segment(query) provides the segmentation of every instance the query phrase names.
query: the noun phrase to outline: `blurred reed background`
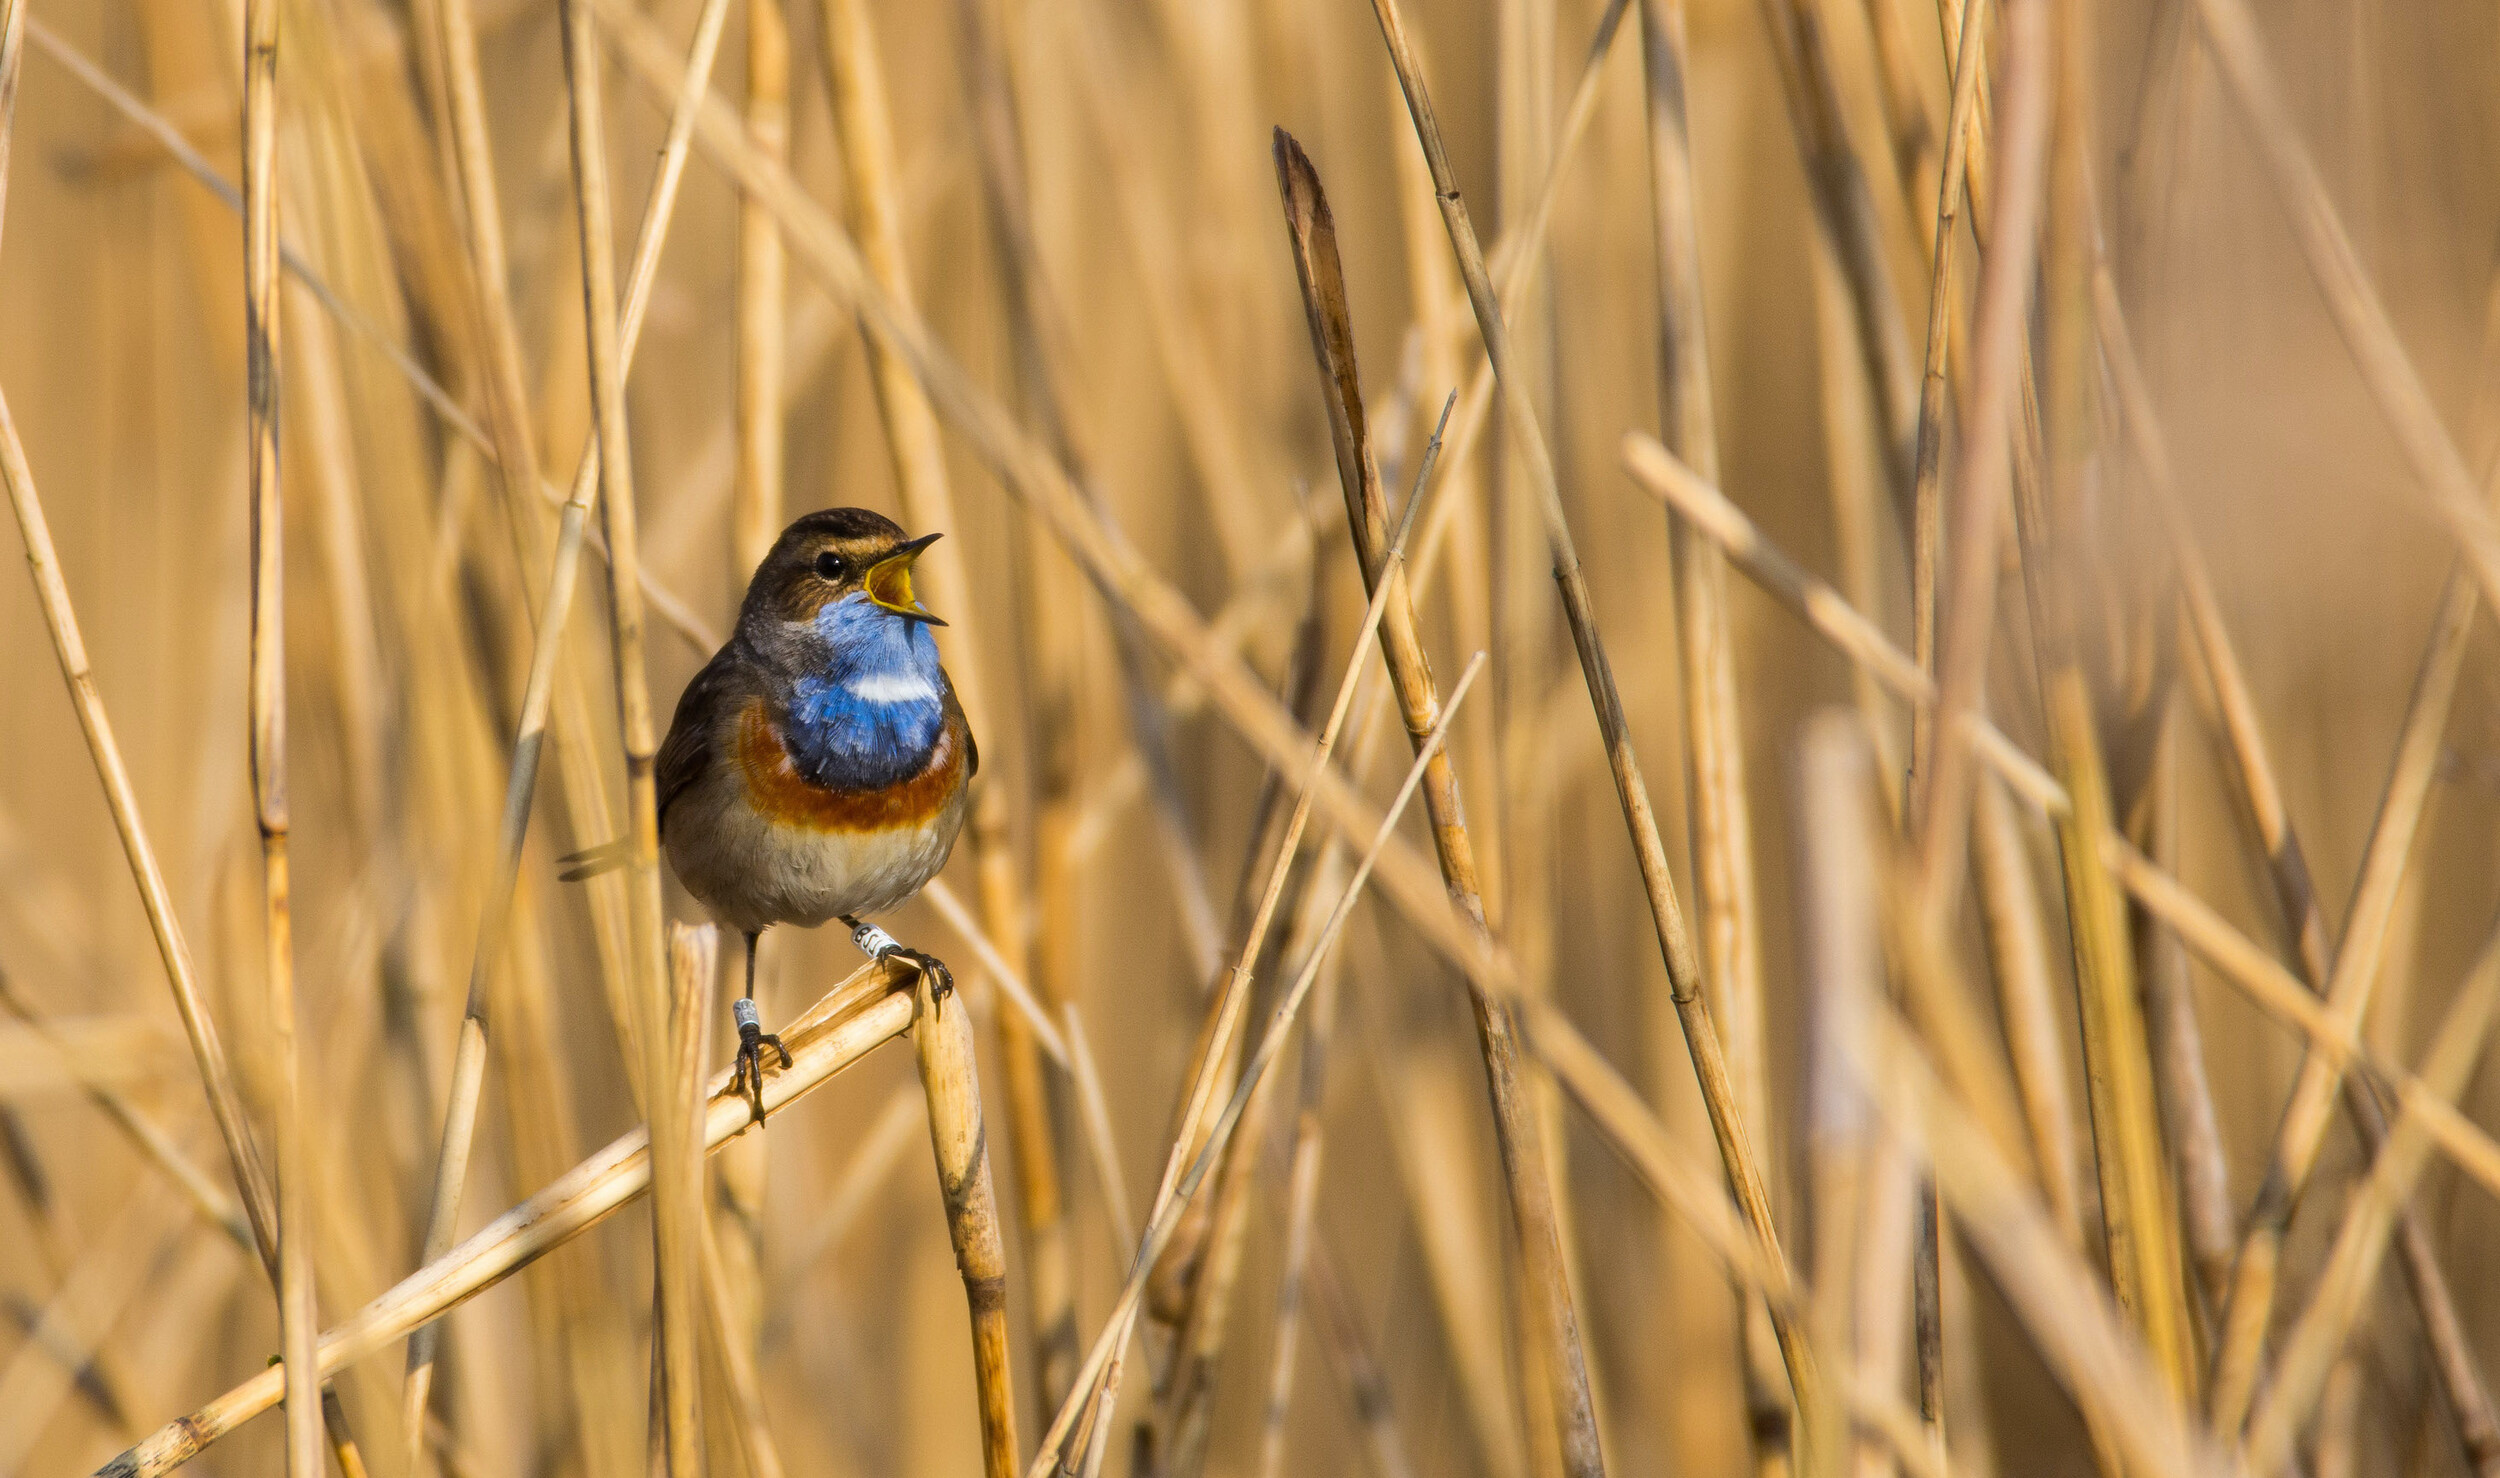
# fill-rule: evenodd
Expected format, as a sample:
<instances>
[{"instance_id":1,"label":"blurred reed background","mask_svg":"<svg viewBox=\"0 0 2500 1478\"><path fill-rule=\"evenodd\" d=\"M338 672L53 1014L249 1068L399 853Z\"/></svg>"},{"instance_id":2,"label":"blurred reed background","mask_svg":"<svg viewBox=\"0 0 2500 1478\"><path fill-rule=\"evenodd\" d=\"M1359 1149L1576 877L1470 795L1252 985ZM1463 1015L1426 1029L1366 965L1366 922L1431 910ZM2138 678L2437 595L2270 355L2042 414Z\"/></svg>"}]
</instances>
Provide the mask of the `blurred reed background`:
<instances>
[{"instance_id":1,"label":"blurred reed background","mask_svg":"<svg viewBox=\"0 0 2500 1478\"><path fill-rule=\"evenodd\" d=\"M279 1394L271 1358L373 1305L325 1417L243 1423L196 1470L453 1474L1280 1473L2499 1473L2496 1101L2476 1070L2495 1002L2500 690L2478 601L2500 596L2500 533L2484 495L2500 431L2500 22L2487 6L2328 0L1695 0L1184 4L409 0L0 0L0 100L15 86L0 278L0 464L38 579L0 581L0 1472L159 1471ZM728 946L659 931L629 873L560 884L554 858L629 832L635 703L664 718L782 521L836 503L947 533L922 582L982 742L979 804L944 885L887 922L955 965L969 1010L936 1017L835 932L770 934L759 995L798 1053L769 1122L692 1168L694 1074L725 1062ZM1350 894L1417 741L1464 688L1421 798ZM657 1244L634 1160L575 1165L635 1126L662 1102ZM247 394L247 286L275 326L277 424ZM476 1106L468 1177L436 1217L448 1106ZM533 633L585 528L590 547L533 694ZM1006 1333L965 1319L992 1236L1004 1242ZM496 818L550 736L514 868ZM552 1183L574 1198L531 1227L488 1222ZM273 209L286 260L246 250L243 205ZM652 223L667 228L644 308L634 263ZM715 97L670 138L691 63ZM595 420L628 465L579 473ZM1293 821L1323 727L1334 774ZM416 1365L407 1332L468 1292ZM246 101L246 27L278 44Z\"/></svg>"}]
</instances>

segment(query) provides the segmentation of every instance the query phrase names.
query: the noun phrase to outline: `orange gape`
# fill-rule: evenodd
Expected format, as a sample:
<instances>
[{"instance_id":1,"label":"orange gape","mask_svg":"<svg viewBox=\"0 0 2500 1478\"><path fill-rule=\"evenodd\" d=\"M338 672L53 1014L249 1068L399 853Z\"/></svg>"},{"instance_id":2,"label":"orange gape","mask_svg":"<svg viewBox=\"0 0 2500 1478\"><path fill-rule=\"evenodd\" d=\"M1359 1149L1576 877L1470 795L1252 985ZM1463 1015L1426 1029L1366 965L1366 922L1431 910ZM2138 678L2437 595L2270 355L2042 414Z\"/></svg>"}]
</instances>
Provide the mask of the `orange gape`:
<instances>
[{"instance_id":1,"label":"orange gape","mask_svg":"<svg viewBox=\"0 0 2500 1478\"><path fill-rule=\"evenodd\" d=\"M936 817L958 788L965 750L950 726L944 728L922 771L900 784L875 789L845 790L816 785L798 773L761 697L750 699L740 713L735 754L752 806L760 814L782 824L819 831L864 832L920 825Z\"/></svg>"}]
</instances>

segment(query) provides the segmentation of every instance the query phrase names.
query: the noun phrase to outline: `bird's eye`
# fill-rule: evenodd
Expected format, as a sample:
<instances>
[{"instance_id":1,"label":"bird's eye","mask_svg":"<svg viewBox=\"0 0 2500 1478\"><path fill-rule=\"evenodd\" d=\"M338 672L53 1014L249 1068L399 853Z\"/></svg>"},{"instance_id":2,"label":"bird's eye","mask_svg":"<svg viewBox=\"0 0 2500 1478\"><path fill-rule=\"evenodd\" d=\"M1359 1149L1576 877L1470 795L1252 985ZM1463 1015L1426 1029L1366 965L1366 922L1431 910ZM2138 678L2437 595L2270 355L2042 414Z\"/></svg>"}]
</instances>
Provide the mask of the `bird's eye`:
<instances>
[{"instance_id":1,"label":"bird's eye","mask_svg":"<svg viewBox=\"0 0 2500 1478\"><path fill-rule=\"evenodd\" d=\"M849 566L843 558L832 552L818 554L814 566L815 572L820 578L830 581L840 581L848 572Z\"/></svg>"}]
</instances>

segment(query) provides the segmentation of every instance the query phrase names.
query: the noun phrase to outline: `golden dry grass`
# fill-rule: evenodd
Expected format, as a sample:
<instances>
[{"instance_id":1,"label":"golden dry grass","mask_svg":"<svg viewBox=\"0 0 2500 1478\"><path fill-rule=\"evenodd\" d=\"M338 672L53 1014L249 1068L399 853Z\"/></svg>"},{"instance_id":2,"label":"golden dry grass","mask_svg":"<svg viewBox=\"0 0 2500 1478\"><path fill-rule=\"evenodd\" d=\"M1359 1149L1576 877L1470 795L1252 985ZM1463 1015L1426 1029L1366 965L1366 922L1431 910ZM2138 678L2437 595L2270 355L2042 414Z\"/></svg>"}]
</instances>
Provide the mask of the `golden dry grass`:
<instances>
[{"instance_id":1,"label":"golden dry grass","mask_svg":"<svg viewBox=\"0 0 2500 1478\"><path fill-rule=\"evenodd\" d=\"M2489 9L2344 0L1653 0L1212 4L365 0L0 4L0 466L33 576L0 594L0 1469L484 1475L1225 1474L2499 1474L2496 1101L2478 1069L2500 1000L2500 704L2482 606L2500 599L2500 119ZM755 1132L721 1085L734 940L714 941L649 850L650 742L783 519L841 502L949 534L922 569L985 760L971 823L942 884L886 923L957 970L948 1004L830 931L769 936L758 991L794 1053ZM569 884L554 859L622 837L632 866ZM308 1378L317 1328L334 1399L253 1420ZM276 418L246 390L259 322L272 329Z\"/></svg>"}]
</instances>

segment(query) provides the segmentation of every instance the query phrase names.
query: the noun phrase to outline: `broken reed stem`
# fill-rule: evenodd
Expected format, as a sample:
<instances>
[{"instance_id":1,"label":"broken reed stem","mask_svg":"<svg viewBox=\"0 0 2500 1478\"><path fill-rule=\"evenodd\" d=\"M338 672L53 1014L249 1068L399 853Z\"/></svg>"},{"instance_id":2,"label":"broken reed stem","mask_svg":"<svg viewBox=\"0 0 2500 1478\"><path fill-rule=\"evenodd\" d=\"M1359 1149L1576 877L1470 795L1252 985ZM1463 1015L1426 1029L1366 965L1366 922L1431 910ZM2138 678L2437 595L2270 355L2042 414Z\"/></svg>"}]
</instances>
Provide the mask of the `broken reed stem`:
<instances>
[{"instance_id":1,"label":"broken reed stem","mask_svg":"<svg viewBox=\"0 0 2500 1478\"><path fill-rule=\"evenodd\" d=\"M284 515L280 486L276 131L279 0L247 0L244 17L243 186L251 574L249 684L250 766L263 866L263 934L271 1053L276 1067L272 1113L275 1148L280 1345L286 1364L286 1469L291 1478L323 1478L322 1413L311 1356L319 1324L314 1278L314 1200L302 1096L302 1053L298 1035L288 851L290 822L287 765L283 542Z\"/></svg>"},{"instance_id":2,"label":"broken reed stem","mask_svg":"<svg viewBox=\"0 0 2500 1478\"><path fill-rule=\"evenodd\" d=\"M1747 1132L1701 986L1700 974L1598 626L1563 508L1550 451L1517 377L1506 326L1438 127L1428 92L1394 0L1374 0L1373 8L1433 178L1436 194L1505 408L1534 485L1554 560L1555 576L1635 852L1677 1008L1718 1145L1740 1205L1767 1249L1779 1244L1762 1170ZM1797 1333L1785 1326L1777 1331L1800 1414L1811 1417L1817 1396ZM1576 1328L1569 1328L1567 1289L1555 1289L1564 1302L1547 1310L1554 1345L1566 1362L1578 1364ZM1486 1044L1489 1068L1497 1046L1489 1037ZM1499 1017L1479 1010L1479 1025Z\"/></svg>"},{"instance_id":3,"label":"broken reed stem","mask_svg":"<svg viewBox=\"0 0 2500 1478\"><path fill-rule=\"evenodd\" d=\"M2323 996L2327 1016L2349 1032L2357 1032L2377 982L2398 895L2427 805L2478 602L2472 582L2452 573L2417 673L2398 744L2365 849L2340 947ZM2211 1414L2219 1430L2236 1431L2256 1388L2260 1354L2275 1297L2282 1247L2291 1216L2325 1140L2344 1066L2329 1053L2307 1052L2276 1132L2238 1256L2216 1364Z\"/></svg>"},{"instance_id":4,"label":"broken reed stem","mask_svg":"<svg viewBox=\"0 0 2500 1478\"><path fill-rule=\"evenodd\" d=\"M507 932L547 734L557 663L575 595L587 520L599 483L598 439L595 427L578 463L572 490L561 511L558 536L540 601L499 827L497 859L472 956L467 1003L457 1038L420 1265L438 1258L451 1244L464 1194L485 1070L491 976ZM678 195L697 103L703 100L728 10L728 0L706 0L697 22L662 158L640 229L621 335L621 373L630 366ZM402 1406L412 1469L421 1459L426 1410L442 1329L429 1324L410 1343ZM447 12L466 0L442 0Z\"/></svg>"},{"instance_id":5,"label":"broken reed stem","mask_svg":"<svg viewBox=\"0 0 2500 1478\"><path fill-rule=\"evenodd\" d=\"M1087 1357L1071 1395L1054 1418L1026 1478L1042 1478L1069 1434L1070 1425L1094 1395L1103 1395L1102 1409L1107 1413L1113 1391L1100 1380L1106 1367L1127 1342L1149 1274L1168 1247L1192 1196L1224 1153L1249 1101L1282 1050L1306 996L1384 852L1389 834L1418 789L1430 758L1446 739L1451 721L1486 662L1479 652L1454 684L1435 731L1409 771L1305 959L1304 966L1273 1011L1256 1048L1239 1073L1234 1091L1186 1169L1175 1175L1167 1171L1166 1186L1111 1315ZM1349 676L1359 668L1360 643L1357 662L1349 664ZM1202 1073L1201 1090L1213 1073Z\"/></svg>"},{"instance_id":6,"label":"broken reed stem","mask_svg":"<svg viewBox=\"0 0 2500 1478\"><path fill-rule=\"evenodd\" d=\"M1388 509L1369 444L1350 314L1332 217L1317 172L1297 142L1280 127L1274 134L1275 166L1326 406L1352 540L1369 591L1389 595L1380 629L1383 653L1410 740L1419 752L1438 721L1438 702L1402 564L1388 561ZM1524 1264L1522 1276L1535 1313L1533 1346L1548 1377L1565 1472L1579 1478L1603 1472L1604 1464L1544 1144L1518 1076L1515 1024L1501 1001L1470 991L1487 1074L1509 1205ZM1424 796L1438 858L1451 897L1478 931L1486 929L1476 863L1453 768L1443 751L1425 767Z\"/></svg>"},{"instance_id":7,"label":"broken reed stem","mask_svg":"<svg viewBox=\"0 0 2500 1478\"><path fill-rule=\"evenodd\" d=\"M1016 1478L1018 1454L1015 1405L1008 1337L1004 1243L989 1162L970 1013L959 998L948 1011L924 973L916 990L916 1020L911 1034L927 1102L932 1145L955 1254L967 1297L983 1440L983 1470L988 1478Z\"/></svg>"},{"instance_id":8,"label":"broken reed stem","mask_svg":"<svg viewBox=\"0 0 2500 1478\"><path fill-rule=\"evenodd\" d=\"M325 1378L411 1333L586 1231L650 1187L649 1131L638 1127L612 1142L427 1266L411 1274L324 1335L317 1355ZM793 1062L764 1080L766 1121L912 1024L913 1002L887 965L871 962L840 983L780 1031ZM284 1374L274 1365L191 1414L165 1426L99 1470L99 1478L158 1478L278 1402ZM709 1079L700 1126L707 1154L752 1126L752 1109L746 1097L729 1094L726 1069Z\"/></svg>"}]
</instances>

